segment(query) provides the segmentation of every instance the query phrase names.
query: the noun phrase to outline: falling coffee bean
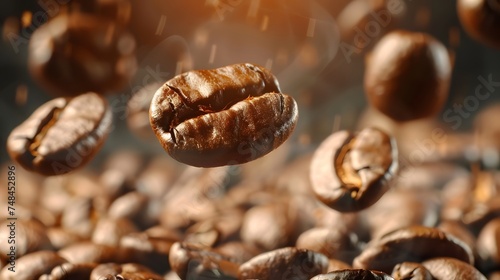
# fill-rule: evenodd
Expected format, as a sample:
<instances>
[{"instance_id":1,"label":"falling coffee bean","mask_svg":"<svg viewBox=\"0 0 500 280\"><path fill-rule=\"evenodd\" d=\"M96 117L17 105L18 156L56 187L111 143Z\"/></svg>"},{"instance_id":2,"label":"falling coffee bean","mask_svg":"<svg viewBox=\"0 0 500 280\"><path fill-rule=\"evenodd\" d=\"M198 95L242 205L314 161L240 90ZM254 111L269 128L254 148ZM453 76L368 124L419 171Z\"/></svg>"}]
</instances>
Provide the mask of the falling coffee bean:
<instances>
[{"instance_id":1,"label":"falling coffee bean","mask_svg":"<svg viewBox=\"0 0 500 280\"><path fill-rule=\"evenodd\" d=\"M367 59L364 85L369 101L377 109L394 120L403 122L433 116L439 112L447 99L451 75L451 64L448 52L444 45L426 33L415 33L404 31L393 31L382 38Z\"/></svg>"},{"instance_id":2,"label":"falling coffee bean","mask_svg":"<svg viewBox=\"0 0 500 280\"><path fill-rule=\"evenodd\" d=\"M469 35L480 42L495 48L500 49L500 38L498 32L500 28L500 2L497 0L479 0L475 1L461 0L457 0L457 6L458 14L462 25Z\"/></svg>"},{"instance_id":3,"label":"falling coffee bean","mask_svg":"<svg viewBox=\"0 0 500 280\"><path fill-rule=\"evenodd\" d=\"M322 202L333 209L343 212L350 212L362 210L374 204L389 188L389 183L398 168L398 155L395 140L381 130L374 128L367 128L356 134L345 131L336 132L324 141L316 151L310 166L310 174L313 191Z\"/></svg>"},{"instance_id":4,"label":"falling coffee bean","mask_svg":"<svg viewBox=\"0 0 500 280\"><path fill-rule=\"evenodd\" d=\"M112 114L105 99L94 93L86 93L71 99L60 98L54 99L42 105L24 122L12 131L7 141L7 148L11 158L28 170L45 175L60 175L74 170L85 165L102 146L111 128L112 120Z\"/></svg>"},{"instance_id":5,"label":"falling coffee bean","mask_svg":"<svg viewBox=\"0 0 500 280\"><path fill-rule=\"evenodd\" d=\"M158 90L153 98L150 109L150 123L157 137L165 149L174 159L187 164L200 167L209 167L245 163L263 156L284 143L294 130L298 117L297 104L293 98L281 93L277 80L267 69L251 64L238 64L215 69L192 71L181 74L168 81Z\"/></svg>"}]
</instances>

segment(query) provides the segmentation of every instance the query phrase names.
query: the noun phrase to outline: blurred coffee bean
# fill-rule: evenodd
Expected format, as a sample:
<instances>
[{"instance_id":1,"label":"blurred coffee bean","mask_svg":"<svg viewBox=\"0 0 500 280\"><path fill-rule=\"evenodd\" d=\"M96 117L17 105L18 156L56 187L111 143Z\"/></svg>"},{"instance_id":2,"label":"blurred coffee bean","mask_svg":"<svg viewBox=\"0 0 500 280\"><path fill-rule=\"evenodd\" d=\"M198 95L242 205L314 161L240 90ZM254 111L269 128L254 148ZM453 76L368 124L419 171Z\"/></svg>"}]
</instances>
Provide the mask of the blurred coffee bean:
<instances>
[{"instance_id":1,"label":"blurred coffee bean","mask_svg":"<svg viewBox=\"0 0 500 280\"><path fill-rule=\"evenodd\" d=\"M15 273L7 268L11 267L9 266L4 267L0 272L0 279L5 280L32 280L37 279L44 274L50 273L53 268L59 265L66 263L67 261L62 257L55 252L49 251L37 251L23 256L15 261Z\"/></svg>"},{"instance_id":2,"label":"blurred coffee bean","mask_svg":"<svg viewBox=\"0 0 500 280\"><path fill-rule=\"evenodd\" d=\"M174 232L170 231L159 232L157 229L156 232L152 231L148 231L139 233L131 233L123 237L120 241L120 248L126 249L132 256L133 254L134 261L147 267L158 273L165 273L169 268L169 253L172 245L180 240L179 236Z\"/></svg>"},{"instance_id":3,"label":"blurred coffee bean","mask_svg":"<svg viewBox=\"0 0 500 280\"><path fill-rule=\"evenodd\" d=\"M108 217L116 219L127 219L135 223L135 224L142 225L146 216L148 207L148 202L150 199L145 195L135 191L124 194L113 201L108 210Z\"/></svg>"},{"instance_id":4,"label":"blurred coffee bean","mask_svg":"<svg viewBox=\"0 0 500 280\"><path fill-rule=\"evenodd\" d=\"M74 244L83 240L78 234L74 233L62 228L56 227L51 227L47 229L47 235L53 248L57 250L59 250L72 244Z\"/></svg>"},{"instance_id":5,"label":"blurred coffee bean","mask_svg":"<svg viewBox=\"0 0 500 280\"><path fill-rule=\"evenodd\" d=\"M297 218L289 214L289 206L287 202L275 202L275 203L253 207L245 213L240 233L241 238L244 242L255 246L266 251L272 250L291 245L294 241L293 236Z\"/></svg>"},{"instance_id":6,"label":"blurred coffee bean","mask_svg":"<svg viewBox=\"0 0 500 280\"><path fill-rule=\"evenodd\" d=\"M30 117L11 132L7 141L7 149L11 157L26 169L47 176L64 174L83 166L93 158L106 139L112 125L112 116L106 100L94 93L89 92L70 99L62 98L56 98L40 106Z\"/></svg>"},{"instance_id":7,"label":"blurred coffee bean","mask_svg":"<svg viewBox=\"0 0 500 280\"><path fill-rule=\"evenodd\" d=\"M458 0L457 5L458 15L463 27L471 37L484 44L499 49L500 47L500 40L496 31L500 28L500 3L495 0L480 0L476 1Z\"/></svg>"},{"instance_id":8,"label":"blurred coffee bean","mask_svg":"<svg viewBox=\"0 0 500 280\"><path fill-rule=\"evenodd\" d=\"M500 269L500 218L495 218L487 223L480 232L477 241L477 248L480 259L479 267L484 271L490 271L493 269Z\"/></svg>"},{"instance_id":9,"label":"blurred coffee bean","mask_svg":"<svg viewBox=\"0 0 500 280\"><path fill-rule=\"evenodd\" d=\"M141 265L132 263L122 264L108 263L110 264L102 264L96 267L91 273L90 280L146 280L163 280L162 277L152 272L147 268Z\"/></svg>"},{"instance_id":10,"label":"blurred coffee bean","mask_svg":"<svg viewBox=\"0 0 500 280\"><path fill-rule=\"evenodd\" d=\"M221 254L235 260L240 263L246 262L247 261L259 254L263 251L253 246L248 244L240 241L231 241L222 244L214 248L214 252Z\"/></svg>"},{"instance_id":11,"label":"blurred coffee bean","mask_svg":"<svg viewBox=\"0 0 500 280\"><path fill-rule=\"evenodd\" d=\"M341 270L330 272L326 274L320 274L310 279L312 280L394 280L393 278L386 274L382 272L359 269L347 269L345 270Z\"/></svg>"},{"instance_id":12,"label":"blurred coffee bean","mask_svg":"<svg viewBox=\"0 0 500 280\"><path fill-rule=\"evenodd\" d=\"M338 211L345 212L359 211L373 205L389 188L389 183L398 168L398 158L396 144L393 138L382 131L375 128L367 128L356 134L345 131L336 132L324 141L315 152L310 169L310 174L313 190L318 198L328 206Z\"/></svg>"},{"instance_id":13,"label":"blurred coffee bean","mask_svg":"<svg viewBox=\"0 0 500 280\"><path fill-rule=\"evenodd\" d=\"M492 280L499 280L500 278L500 273L499 271L495 271L497 272L494 272L490 274L489 274L487 279Z\"/></svg>"},{"instance_id":14,"label":"blurred coffee bean","mask_svg":"<svg viewBox=\"0 0 500 280\"><path fill-rule=\"evenodd\" d=\"M103 172L110 170L115 170L119 172L125 176L127 186L132 186L135 181L140 173L144 169L145 165L143 155L136 151L129 149L121 149L115 151L108 156L103 164L102 168Z\"/></svg>"},{"instance_id":15,"label":"blurred coffee bean","mask_svg":"<svg viewBox=\"0 0 500 280\"><path fill-rule=\"evenodd\" d=\"M79 13L59 15L35 31L30 41L29 52L29 69L34 79L47 90L50 94L58 96L74 96L85 92L92 91L102 94L120 90L130 81L136 71L135 44L134 38L121 27L107 19Z\"/></svg>"},{"instance_id":16,"label":"blurred coffee bean","mask_svg":"<svg viewBox=\"0 0 500 280\"><path fill-rule=\"evenodd\" d=\"M105 18L112 21L121 26L128 24L130 20L132 7L129 0L84 0L80 1L70 1L69 13L87 13L91 15Z\"/></svg>"},{"instance_id":17,"label":"blurred coffee bean","mask_svg":"<svg viewBox=\"0 0 500 280\"><path fill-rule=\"evenodd\" d=\"M75 264L84 263L104 263L111 262L124 263L132 261L133 257L130 252L125 249L121 248L114 247L106 245L97 244L87 241L77 243L73 244L58 251L59 255L60 255L66 259L71 263Z\"/></svg>"},{"instance_id":18,"label":"blurred coffee bean","mask_svg":"<svg viewBox=\"0 0 500 280\"><path fill-rule=\"evenodd\" d=\"M286 247L261 254L242 264L239 269L239 279L308 279L319 274L325 273L328 266L328 258L322 254L304 249L299 249L291 247Z\"/></svg>"},{"instance_id":19,"label":"blurred coffee bean","mask_svg":"<svg viewBox=\"0 0 500 280\"><path fill-rule=\"evenodd\" d=\"M112 246L116 246L120 243L120 239L130 233L138 231L137 230L133 223L127 219L121 218L116 219L114 218L103 218L105 217L99 219L92 234L91 241L97 244L100 244Z\"/></svg>"},{"instance_id":20,"label":"blurred coffee bean","mask_svg":"<svg viewBox=\"0 0 500 280\"><path fill-rule=\"evenodd\" d=\"M397 264L394 268L391 275L395 280L433 280L435 279L429 271L422 265L418 263L408 262L402 262L404 263Z\"/></svg>"},{"instance_id":21,"label":"blurred coffee bean","mask_svg":"<svg viewBox=\"0 0 500 280\"><path fill-rule=\"evenodd\" d=\"M396 264L404 262L420 262L430 258L443 257L452 257L466 262L472 264L474 263L474 257L470 248L462 241L438 229L420 226L411 226L394 231L383 236L379 239L372 240L363 251L360 255L355 258L353 262L353 267L358 268L379 270L390 274Z\"/></svg>"},{"instance_id":22,"label":"blurred coffee bean","mask_svg":"<svg viewBox=\"0 0 500 280\"><path fill-rule=\"evenodd\" d=\"M327 272L328 271L329 272L339 270L343 270L352 269L351 265L342 261L334 259L329 259Z\"/></svg>"},{"instance_id":23,"label":"blurred coffee bean","mask_svg":"<svg viewBox=\"0 0 500 280\"><path fill-rule=\"evenodd\" d=\"M40 277L39 280L89 280L92 270L98 265L94 263L80 264L63 263L65 264L57 266L53 268L50 274L46 274Z\"/></svg>"},{"instance_id":24,"label":"blurred coffee bean","mask_svg":"<svg viewBox=\"0 0 500 280\"><path fill-rule=\"evenodd\" d=\"M145 168L139 175L135 182L135 189L139 192L144 194L152 198L160 198L170 191L174 185L176 180L182 172L185 167L172 159L167 157L156 157L151 160Z\"/></svg>"},{"instance_id":25,"label":"blurred coffee bean","mask_svg":"<svg viewBox=\"0 0 500 280\"><path fill-rule=\"evenodd\" d=\"M314 228L302 233L296 241L296 247L300 249L306 249L324 254L326 256L331 259L335 259L344 261L350 264L355 257L361 252L358 243L358 239L355 233L342 231L336 228Z\"/></svg>"},{"instance_id":26,"label":"blurred coffee bean","mask_svg":"<svg viewBox=\"0 0 500 280\"><path fill-rule=\"evenodd\" d=\"M486 277L473 266L467 263L460 260L453 258L443 257L431 259L421 263L433 276L436 280L455 279L482 280L486 280Z\"/></svg>"},{"instance_id":27,"label":"blurred coffee bean","mask_svg":"<svg viewBox=\"0 0 500 280\"><path fill-rule=\"evenodd\" d=\"M433 116L441 110L447 99L450 82L452 66L448 52L445 46L430 35L423 33L417 33L399 30L387 34L378 42L373 51L367 58L364 85L367 97L371 105L394 120L401 122L424 118Z\"/></svg>"},{"instance_id":28,"label":"blurred coffee bean","mask_svg":"<svg viewBox=\"0 0 500 280\"><path fill-rule=\"evenodd\" d=\"M475 118L473 123L476 140L476 144L480 149L484 151L488 151L488 149L499 151L500 149L500 124L490 121L500 116L500 104L496 103L486 107L479 112ZM500 13L499 15L499 21L500 19ZM500 40L499 42L499 48L500 46Z\"/></svg>"},{"instance_id":29,"label":"blurred coffee bean","mask_svg":"<svg viewBox=\"0 0 500 280\"><path fill-rule=\"evenodd\" d=\"M15 245L15 256L19 258L29 253L42 250L51 250L52 246L47 235L47 230L45 226L36 220L16 220L18 221L7 220L7 221L0 223L0 239L4 241L0 243L0 254L3 256L7 256L11 251L11 246Z\"/></svg>"},{"instance_id":30,"label":"blurred coffee bean","mask_svg":"<svg viewBox=\"0 0 500 280\"><path fill-rule=\"evenodd\" d=\"M218 244L226 242L230 240L238 239L243 220L243 212L236 209L233 210L229 209L223 213L216 217L203 221L197 223L187 229L184 241L188 243L198 245L202 247L213 247Z\"/></svg>"},{"instance_id":31,"label":"blurred coffee bean","mask_svg":"<svg viewBox=\"0 0 500 280\"><path fill-rule=\"evenodd\" d=\"M172 245L169 255L169 262L172 270L176 272L181 279L209 279L213 278L222 279L237 279L239 264L230 258L214 252L207 248L205 249L184 243L177 242Z\"/></svg>"},{"instance_id":32,"label":"blurred coffee bean","mask_svg":"<svg viewBox=\"0 0 500 280\"><path fill-rule=\"evenodd\" d=\"M444 220L436 227L439 229L448 234L453 236L462 241L470 248L475 256L477 255L476 242L476 238L468 228L463 224L459 222L455 221L450 221Z\"/></svg>"},{"instance_id":33,"label":"blurred coffee bean","mask_svg":"<svg viewBox=\"0 0 500 280\"><path fill-rule=\"evenodd\" d=\"M87 198L73 197L68 203L65 208L61 218L61 227L66 230L76 234L83 238L90 238L93 231L98 218L95 210L93 206L93 202L91 198Z\"/></svg>"}]
</instances>

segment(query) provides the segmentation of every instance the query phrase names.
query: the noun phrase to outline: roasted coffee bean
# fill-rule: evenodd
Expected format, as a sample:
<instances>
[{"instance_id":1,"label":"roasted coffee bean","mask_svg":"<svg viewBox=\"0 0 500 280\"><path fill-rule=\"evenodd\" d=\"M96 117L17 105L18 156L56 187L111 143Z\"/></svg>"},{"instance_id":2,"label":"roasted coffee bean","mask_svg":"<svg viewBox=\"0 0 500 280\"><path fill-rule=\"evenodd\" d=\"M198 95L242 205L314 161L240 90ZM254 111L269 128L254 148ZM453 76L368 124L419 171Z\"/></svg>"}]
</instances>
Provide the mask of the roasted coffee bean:
<instances>
[{"instance_id":1,"label":"roasted coffee bean","mask_svg":"<svg viewBox=\"0 0 500 280\"><path fill-rule=\"evenodd\" d=\"M328 266L328 258L322 254L304 249L299 249L291 247L286 247L261 254L242 264L239 269L239 279L308 279L319 274L325 273Z\"/></svg>"},{"instance_id":2,"label":"roasted coffee bean","mask_svg":"<svg viewBox=\"0 0 500 280\"><path fill-rule=\"evenodd\" d=\"M92 270L98 265L94 263L78 264L64 263L64 264L57 266L52 270L50 274L47 274L40 277L39 280L89 280Z\"/></svg>"},{"instance_id":3,"label":"roasted coffee bean","mask_svg":"<svg viewBox=\"0 0 500 280\"><path fill-rule=\"evenodd\" d=\"M480 280L486 280L486 277L473 266L467 263L454 258L442 257L444 258L436 258L425 261L422 264L433 276L436 280L455 279Z\"/></svg>"},{"instance_id":4,"label":"roasted coffee bean","mask_svg":"<svg viewBox=\"0 0 500 280\"><path fill-rule=\"evenodd\" d=\"M93 243L88 241L85 241L73 244L58 251L59 255L60 255L66 259L71 263L105 263L109 262L126 263L132 261L133 257L130 251L126 249Z\"/></svg>"},{"instance_id":5,"label":"roasted coffee bean","mask_svg":"<svg viewBox=\"0 0 500 280\"><path fill-rule=\"evenodd\" d=\"M92 199L88 198L77 197L73 197L66 206L62 214L61 219L61 227L66 230L72 233L76 234L80 237L84 239L91 238L98 217L97 213L94 208Z\"/></svg>"},{"instance_id":6,"label":"roasted coffee bean","mask_svg":"<svg viewBox=\"0 0 500 280\"><path fill-rule=\"evenodd\" d=\"M302 233L296 241L296 247L306 249L313 251L319 252L330 258L336 259L351 263L355 256L359 254L360 250L358 247L358 239L356 234L352 232L350 233L341 229L333 228L314 228Z\"/></svg>"},{"instance_id":7,"label":"roasted coffee bean","mask_svg":"<svg viewBox=\"0 0 500 280\"><path fill-rule=\"evenodd\" d=\"M489 271L493 269L498 269L500 266L500 218L495 218L486 224L480 232L477 241L477 249L480 259L479 267L485 271Z\"/></svg>"},{"instance_id":8,"label":"roasted coffee bean","mask_svg":"<svg viewBox=\"0 0 500 280\"><path fill-rule=\"evenodd\" d=\"M340 270L331 272L325 274L318 275L310 279L313 280L394 280L393 278L386 274L382 272L359 269L348 269L344 270Z\"/></svg>"},{"instance_id":9,"label":"roasted coffee bean","mask_svg":"<svg viewBox=\"0 0 500 280\"><path fill-rule=\"evenodd\" d=\"M398 158L397 149L394 139L379 129L373 128L367 128L356 134L345 131L335 132L323 142L316 151L310 166L310 174L313 190L318 198L328 206L338 211L345 212L359 211L373 205L389 188L389 183L398 168Z\"/></svg>"},{"instance_id":10,"label":"roasted coffee bean","mask_svg":"<svg viewBox=\"0 0 500 280\"><path fill-rule=\"evenodd\" d=\"M451 64L448 52L444 45L429 35L422 33L415 33L404 31L395 31L386 35L380 40L367 60L364 84L368 99L375 108L396 121L408 121L433 116L439 112L447 99L451 74Z\"/></svg>"},{"instance_id":11,"label":"roasted coffee bean","mask_svg":"<svg viewBox=\"0 0 500 280\"><path fill-rule=\"evenodd\" d=\"M43 224L35 220L20 220L13 222L8 220L0 224L0 240L4 240L6 242L0 243L0 255L5 256L11 252L11 246L15 244L16 252L16 257L18 258L35 251L44 250L51 250L52 246L47 235L46 228Z\"/></svg>"},{"instance_id":12,"label":"roasted coffee bean","mask_svg":"<svg viewBox=\"0 0 500 280\"><path fill-rule=\"evenodd\" d=\"M128 83L135 73L136 67L136 60L134 55L135 45L134 37L112 22L103 18L80 13L61 14L42 26L34 32L29 44L29 69L34 79L40 84L47 89L49 93L58 96L72 96L91 91L103 94L119 90Z\"/></svg>"},{"instance_id":13,"label":"roasted coffee bean","mask_svg":"<svg viewBox=\"0 0 500 280\"><path fill-rule=\"evenodd\" d=\"M343 270L352 269L352 267L348 264L342 261L334 259L329 259L328 267L327 271L332 272L330 271Z\"/></svg>"},{"instance_id":14,"label":"roasted coffee bean","mask_svg":"<svg viewBox=\"0 0 500 280\"><path fill-rule=\"evenodd\" d=\"M77 234L69 231L62 228L56 227L52 227L47 229L47 235L53 248L57 250L59 250L72 244L82 241L82 238Z\"/></svg>"},{"instance_id":15,"label":"roasted coffee bean","mask_svg":"<svg viewBox=\"0 0 500 280\"><path fill-rule=\"evenodd\" d=\"M358 268L379 270L387 273L391 273L395 265L404 262L420 262L430 258L443 257L451 257L472 264L474 263L474 257L469 247L462 241L435 228L431 228L420 226L411 226L386 234L377 240L372 240L360 255L354 259L353 267Z\"/></svg>"},{"instance_id":16,"label":"roasted coffee bean","mask_svg":"<svg viewBox=\"0 0 500 280\"><path fill-rule=\"evenodd\" d=\"M48 102L40 107L24 122L12 131L7 141L7 148L11 158L27 169L45 175L60 175L71 171L84 165L93 158L94 154L99 150L111 129L112 115L105 99L94 93L86 93L72 99L58 98Z\"/></svg>"},{"instance_id":17,"label":"roasted coffee bean","mask_svg":"<svg viewBox=\"0 0 500 280\"><path fill-rule=\"evenodd\" d=\"M50 273L53 268L57 266L67 262L67 261L55 252L49 251L38 251L26 255L16 260L15 265L14 272L9 270L9 266L4 267L0 272L0 279L5 280L30 280L37 279L44 274Z\"/></svg>"},{"instance_id":18,"label":"roasted coffee bean","mask_svg":"<svg viewBox=\"0 0 500 280\"><path fill-rule=\"evenodd\" d=\"M100 244L112 246L117 246L119 243L121 238L132 232L136 232L137 230L133 223L126 219L120 218L116 219L110 218L101 218L97 223L94 230L92 234L91 241L97 244Z\"/></svg>"},{"instance_id":19,"label":"roasted coffee bean","mask_svg":"<svg viewBox=\"0 0 500 280\"><path fill-rule=\"evenodd\" d=\"M146 280L162 280L164 278L152 272L147 268L141 265L136 264L132 263L122 264L108 263L110 264L102 264L96 267L91 273L90 280Z\"/></svg>"},{"instance_id":20,"label":"roasted coffee bean","mask_svg":"<svg viewBox=\"0 0 500 280\"><path fill-rule=\"evenodd\" d=\"M297 105L293 98L281 93L277 80L267 69L247 63L228 66L210 70L191 71L175 77L164 84L156 93L151 103L150 114L151 125L158 139L165 149L174 159L187 164L200 167L211 167L244 163L263 156L280 146L293 133L298 117Z\"/></svg>"},{"instance_id":21,"label":"roasted coffee bean","mask_svg":"<svg viewBox=\"0 0 500 280\"><path fill-rule=\"evenodd\" d=\"M500 3L496 0L480 0L476 1L458 0L457 3L457 7L459 18L463 27L470 36L482 43L495 48L500 48L500 39L497 32L500 27Z\"/></svg>"},{"instance_id":22,"label":"roasted coffee bean","mask_svg":"<svg viewBox=\"0 0 500 280\"><path fill-rule=\"evenodd\" d=\"M214 252L207 248L202 248L184 243L178 242L172 245L169 255L169 262L172 270L176 272L181 279L210 279L214 278L219 279L235 279L237 276L239 264L230 258Z\"/></svg>"},{"instance_id":23,"label":"roasted coffee bean","mask_svg":"<svg viewBox=\"0 0 500 280\"><path fill-rule=\"evenodd\" d=\"M422 265L418 263L405 262L395 266L392 272L392 277L396 280L433 280L435 279L429 271Z\"/></svg>"},{"instance_id":24,"label":"roasted coffee bean","mask_svg":"<svg viewBox=\"0 0 500 280\"><path fill-rule=\"evenodd\" d=\"M253 246L248 244L240 241L232 241L230 242L224 243L214 248L214 252L218 253L222 255L227 256L241 263L245 262L249 260L262 252L263 251Z\"/></svg>"}]
</instances>

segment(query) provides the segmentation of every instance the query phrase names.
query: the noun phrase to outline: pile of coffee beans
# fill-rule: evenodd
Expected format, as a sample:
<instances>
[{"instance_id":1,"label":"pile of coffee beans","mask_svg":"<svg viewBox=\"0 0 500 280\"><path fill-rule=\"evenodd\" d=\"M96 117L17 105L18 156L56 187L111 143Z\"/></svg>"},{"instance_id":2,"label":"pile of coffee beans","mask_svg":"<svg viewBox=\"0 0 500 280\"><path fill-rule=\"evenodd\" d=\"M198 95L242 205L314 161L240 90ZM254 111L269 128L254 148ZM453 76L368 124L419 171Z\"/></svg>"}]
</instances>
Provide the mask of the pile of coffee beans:
<instances>
[{"instance_id":1,"label":"pile of coffee beans","mask_svg":"<svg viewBox=\"0 0 500 280\"><path fill-rule=\"evenodd\" d=\"M72 1L66 4L59 14L33 33L29 50L29 67L34 79L56 98L40 106L11 132L6 145L12 162L2 164L1 180L18 183L14 193L0 203L0 218L0 280L75 280L282 279L314 280L341 279L427 279L500 279L500 176L494 169L499 165L500 127L490 122L500 116L498 105L480 113L470 133L446 133L433 119L443 108L448 98L454 64L451 52L437 39L426 33L403 30L385 31L374 39L372 52L367 52L364 88L371 110L367 121L358 123L358 127L346 130L336 128L319 143L310 143L310 138L297 132L301 99L294 93L282 92L278 78L266 67L249 62L183 72L164 82L147 84L127 101L127 127L144 142L158 144L166 151L151 155L132 149L116 149L98 162L93 160L114 130L113 113L107 97L131 81L136 69L135 40L128 32L132 10L129 0ZM480 42L498 48L499 0L458 1L456 6L465 30ZM342 40L357 36L350 30L367 24L369 15L384 13L392 1L355 0L339 16ZM435 153L420 161L411 157L414 134L435 141Z\"/></svg>"}]
</instances>

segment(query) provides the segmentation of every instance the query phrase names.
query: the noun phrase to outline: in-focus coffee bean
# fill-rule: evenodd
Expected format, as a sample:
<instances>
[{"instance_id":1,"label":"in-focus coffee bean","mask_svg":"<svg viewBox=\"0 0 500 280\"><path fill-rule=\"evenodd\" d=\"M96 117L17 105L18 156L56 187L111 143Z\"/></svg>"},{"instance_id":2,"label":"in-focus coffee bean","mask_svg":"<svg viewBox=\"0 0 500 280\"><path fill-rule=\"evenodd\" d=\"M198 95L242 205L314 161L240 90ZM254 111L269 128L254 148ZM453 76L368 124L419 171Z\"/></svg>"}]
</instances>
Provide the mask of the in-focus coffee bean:
<instances>
[{"instance_id":1,"label":"in-focus coffee bean","mask_svg":"<svg viewBox=\"0 0 500 280\"><path fill-rule=\"evenodd\" d=\"M24 122L14 129L7 140L7 149L11 157L26 169L35 172L45 175L60 175L74 170L85 165L102 146L111 128L112 120L112 114L105 99L95 93L86 93L71 99L60 98L54 99L42 105Z\"/></svg>"},{"instance_id":2,"label":"in-focus coffee bean","mask_svg":"<svg viewBox=\"0 0 500 280\"><path fill-rule=\"evenodd\" d=\"M328 206L338 211L345 212L359 211L373 205L389 188L389 183L398 168L398 155L395 140L384 132L375 128L367 128L356 134L345 131L335 132L323 142L315 152L310 168L310 175L313 191L319 199Z\"/></svg>"},{"instance_id":3,"label":"in-focus coffee bean","mask_svg":"<svg viewBox=\"0 0 500 280\"><path fill-rule=\"evenodd\" d=\"M249 162L270 152L285 142L294 130L298 117L297 105L293 98L280 92L278 81L267 69L247 63L228 66L210 70L202 70L186 72L168 81L158 90L153 98L150 109L150 123L158 139L165 149L174 159L187 164L200 167L211 167Z\"/></svg>"},{"instance_id":4,"label":"in-focus coffee bean","mask_svg":"<svg viewBox=\"0 0 500 280\"><path fill-rule=\"evenodd\" d=\"M382 38L367 59L364 84L368 99L375 108L396 121L408 121L433 116L439 112L447 99L451 75L451 64L448 52L444 45L426 33L415 33L404 31L393 31Z\"/></svg>"}]
</instances>

